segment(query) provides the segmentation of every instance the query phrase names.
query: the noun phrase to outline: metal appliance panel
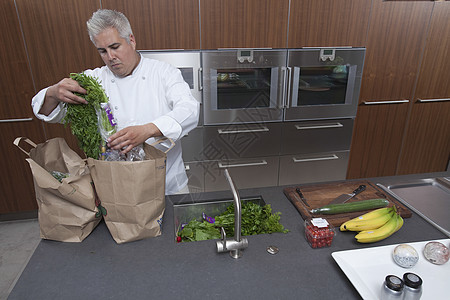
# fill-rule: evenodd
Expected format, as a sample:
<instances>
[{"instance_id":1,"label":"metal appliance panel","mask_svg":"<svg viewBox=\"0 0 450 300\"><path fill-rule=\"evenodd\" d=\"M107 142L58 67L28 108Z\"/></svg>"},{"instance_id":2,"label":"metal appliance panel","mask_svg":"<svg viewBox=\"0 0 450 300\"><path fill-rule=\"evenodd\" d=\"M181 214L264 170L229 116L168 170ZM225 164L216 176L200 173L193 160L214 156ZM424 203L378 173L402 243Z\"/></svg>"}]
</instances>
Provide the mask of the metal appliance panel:
<instances>
[{"instance_id":1,"label":"metal appliance panel","mask_svg":"<svg viewBox=\"0 0 450 300\"><path fill-rule=\"evenodd\" d=\"M203 76L204 120L205 125L240 123L254 123L278 121L282 121L282 114L284 86L284 74L287 51L267 49L262 50L252 49L225 49L221 50L202 51Z\"/></svg>"},{"instance_id":2,"label":"metal appliance panel","mask_svg":"<svg viewBox=\"0 0 450 300\"><path fill-rule=\"evenodd\" d=\"M204 126L204 159L210 160L244 158L259 157L264 156L279 155L281 140L281 123L266 123L262 124L236 124L208 126Z\"/></svg>"},{"instance_id":3,"label":"metal appliance panel","mask_svg":"<svg viewBox=\"0 0 450 300\"><path fill-rule=\"evenodd\" d=\"M354 119L331 119L329 120L321 120L294 122L284 122L282 127L283 137L281 147L281 155L294 154L302 154L319 153L333 151L342 151L350 149Z\"/></svg>"},{"instance_id":4,"label":"metal appliance panel","mask_svg":"<svg viewBox=\"0 0 450 300\"><path fill-rule=\"evenodd\" d=\"M189 192L192 194L204 192L205 189L204 174L205 167L203 162L201 161L190 161L184 163L186 172L188 178L188 182Z\"/></svg>"},{"instance_id":5,"label":"metal appliance panel","mask_svg":"<svg viewBox=\"0 0 450 300\"><path fill-rule=\"evenodd\" d=\"M277 186L278 180L278 174L279 158L277 157L266 157L247 159L210 161L205 163L205 192L225 190L229 190L229 185L223 174L225 168L228 169L238 189L272 186Z\"/></svg>"},{"instance_id":6,"label":"metal appliance panel","mask_svg":"<svg viewBox=\"0 0 450 300\"><path fill-rule=\"evenodd\" d=\"M192 130L186 135L181 139L183 161L186 162L195 161L199 161L204 159L203 153L204 151L203 140L203 136L204 132L203 127L199 126Z\"/></svg>"},{"instance_id":7,"label":"metal appliance panel","mask_svg":"<svg viewBox=\"0 0 450 300\"><path fill-rule=\"evenodd\" d=\"M178 68L181 72L184 79L189 86L192 94L195 99L202 105L201 74L201 61L200 52L198 51L172 50L174 51L166 50L141 50L140 53L145 57L165 62L170 64ZM203 121L202 110L200 108L199 125L202 125Z\"/></svg>"},{"instance_id":8,"label":"metal appliance panel","mask_svg":"<svg viewBox=\"0 0 450 300\"><path fill-rule=\"evenodd\" d=\"M308 183L332 181L345 180L349 155L349 151L338 151L336 152L322 153L299 155L286 155L280 157L280 164L279 185L289 185L302 183L303 184Z\"/></svg>"},{"instance_id":9,"label":"metal appliance panel","mask_svg":"<svg viewBox=\"0 0 450 300\"><path fill-rule=\"evenodd\" d=\"M365 48L305 48L288 50L288 69L287 83L289 92L287 96L285 115L285 120L304 120L338 118L352 118L356 116L358 102L365 54ZM330 51L334 55L327 56L322 54L326 51Z\"/></svg>"}]
</instances>

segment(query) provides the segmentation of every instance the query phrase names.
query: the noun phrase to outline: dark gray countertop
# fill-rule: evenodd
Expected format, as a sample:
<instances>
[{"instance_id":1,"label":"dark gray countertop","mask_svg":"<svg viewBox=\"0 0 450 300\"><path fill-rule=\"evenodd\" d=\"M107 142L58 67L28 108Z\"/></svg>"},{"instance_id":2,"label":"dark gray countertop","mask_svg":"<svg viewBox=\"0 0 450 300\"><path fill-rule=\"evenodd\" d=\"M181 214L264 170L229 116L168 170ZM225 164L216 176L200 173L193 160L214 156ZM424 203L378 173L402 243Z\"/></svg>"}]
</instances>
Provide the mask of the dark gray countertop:
<instances>
[{"instance_id":1,"label":"dark gray countertop","mask_svg":"<svg viewBox=\"0 0 450 300\"><path fill-rule=\"evenodd\" d=\"M359 294L332 258L331 253L336 251L445 238L447 237L416 214L405 220L403 228L388 239L372 244L357 244L352 233L338 233L331 247L312 249L304 238L303 221L300 215L283 193L283 187L239 190L241 198L261 195L266 203L270 203L274 212L281 212L281 223L291 231L286 234L277 233L254 236L248 236L249 246L243 253L243 257L235 260L226 253L217 253L214 240L176 244L174 234L173 203L216 198L232 198L231 192L221 192L173 196L167 197L162 236L120 245L115 243L103 222L82 243L66 243L42 240L15 286L8 299L183 299L216 298L248 299L359 299ZM420 178L429 178L439 176L450 176L449 172L432 174L426 174L370 179L375 183L390 184ZM276 245L281 250L275 255L267 254L266 247Z\"/></svg>"}]
</instances>

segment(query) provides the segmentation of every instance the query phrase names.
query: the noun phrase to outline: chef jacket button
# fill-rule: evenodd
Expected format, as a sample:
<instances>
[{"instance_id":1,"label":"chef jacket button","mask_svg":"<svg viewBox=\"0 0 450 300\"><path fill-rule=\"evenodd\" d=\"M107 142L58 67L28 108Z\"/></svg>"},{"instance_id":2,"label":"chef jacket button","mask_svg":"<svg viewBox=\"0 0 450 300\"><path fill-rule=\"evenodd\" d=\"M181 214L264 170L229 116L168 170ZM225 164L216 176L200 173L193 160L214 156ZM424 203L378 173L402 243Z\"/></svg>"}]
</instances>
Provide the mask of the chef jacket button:
<instances>
[{"instance_id":1,"label":"chef jacket button","mask_svg":"<svg viewBox=\"0 0 450 300\"><path fill-rule=\"evenodd\" d=\"M111 79L111 82L114 83L115 81L115 79Z\"/></svg>"},{"instance_id":2,"label":"chef jacket button","mask_svg":"<svg viewBox=\"0 0 450 300\"><path fill-rule=\"evenodd\" d=\"M114 110L118 110L118 106L113 107L116 109Z\"/></svg>"},{"instance_id":3,"label":"chef jacket button","mask_svg":"<svg viewBox=\"0 0 450 300\"><path fill-rule=\"evenodd\" d=\"M145 76L142 76L142 79L145 80L146 79Z\"/></svg>"}]
</instances>

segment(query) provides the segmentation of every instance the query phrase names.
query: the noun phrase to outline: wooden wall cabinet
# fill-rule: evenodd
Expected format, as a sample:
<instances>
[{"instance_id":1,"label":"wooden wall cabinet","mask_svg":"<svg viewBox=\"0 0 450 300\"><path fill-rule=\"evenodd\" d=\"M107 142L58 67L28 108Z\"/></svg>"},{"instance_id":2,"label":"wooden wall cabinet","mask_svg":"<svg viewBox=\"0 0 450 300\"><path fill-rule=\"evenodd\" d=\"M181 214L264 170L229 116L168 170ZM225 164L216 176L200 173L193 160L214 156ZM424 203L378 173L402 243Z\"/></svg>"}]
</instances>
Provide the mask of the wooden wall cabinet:
<instances>
[{"instance_id":1,"label":"wooden wall cabinet","mask_svg":"<svg viewBox=\"0 0 450 300\"><path fill-rule=\"evenodd\" d=\"M207 49L230 48L285 48L287 44L287 32L289 5L289 0L200 0L201 22L201 49Z\"/></svg>"},{"instance_id":2,"label":"wooden wall cabinet","mask_svg":"<svg viewBox=\"0 0 450 300\"><path fill-rule=\"evenodd\" d=\"M16 0L17 9L21 22L25 42L27 46L31 69L36 91L56 83L68 76L72 72L80 72L88 68L94 68L103 64L95 48L89 39L86 28L86 22L91 16L93 12L100 8L100 2L89 0L43 0L39 1L29 0ZM44 123L46 139L57 137L64 137L71 148L81 154L75 138L70 132L69 126L66 128L60 124L52 124ZM27 99L30 106L31 97Z\"/></svg>"},{"instance_id":3,"label":"wooden wall cabinet","mask_svg":"<svg viewBox=\"0 0 450 300\"><path fill-rule=\"evenodd\" d=\"M0 33L0 53L1 59L0 64L3 75L0 81L0 130L0 158L0 169L2 173L0 179L0 214L23 211L31 211L37 208L34 192L33 182L28 164L25 160L25 155L21 153L19 149L12 144L16 137L25 135L34 140L42 140L44 136L43 129L39 121L33 120L33 114L30 107L30 102L34 89L27 59L25 47L22 38L19 21L13 1L0 1L0 24L2 29Z\"/></svg>"},{"instance_id":4,"label":"wooden wall cabinet","mask_svg":"<svg viewBox=\"0 0 450 300\"><path fill-rule=\"evenodd\" d=\"M450 157L450 77L449 73L450 67L449 53L450 45L450 2L437 2L434 7L428 33L424 52L410 115L403 143L403 148L400 156L397 174L405 174L444 171L448 164Z\"/></svg>"},{"instance_id":5,"label":"wooden wall cabinet","mask_svg":"<svg viewBox=\"0 0 450 300\"><path fill-rule=\"evenodd\" d=\"M360 104L356 118L347 177L354 178L384 176L395 175L402 144L409 108L413 95L433 7L434 2L403 2L374 0L372 10L368 34L367 48L360 95ZM368 102L375 103L379 102L387 104L364 104ZM402 103L405 99L409 102Z\"/></svg>"},{"instance_id":6,"label":"wooden wall cabinet","mask_svg":"<svg viewBox=\"0 0 450 300\"><path fill-rule=\"evenodd\" d=\"M332 1L326 0L291 0L289 24L288 48L313 47L340 47L344 46L363 47L366 45L367 31L369 20L372 0L336 0Z\"/></svg>"},{"instance_id":7,"label":"wooden wall cabinet","mask_svg":"<svg viewBox=\"0 0 450 300\"><path fill-rule=\"evenodd\" d=\"M138 0L131 1L117 0L102 0L102 8L109 9L114 9L122 12L126 15L130 22L137 41L137 48L141 50L166 49L200 49L199 0Z\"/></svg>"}]
</instances>

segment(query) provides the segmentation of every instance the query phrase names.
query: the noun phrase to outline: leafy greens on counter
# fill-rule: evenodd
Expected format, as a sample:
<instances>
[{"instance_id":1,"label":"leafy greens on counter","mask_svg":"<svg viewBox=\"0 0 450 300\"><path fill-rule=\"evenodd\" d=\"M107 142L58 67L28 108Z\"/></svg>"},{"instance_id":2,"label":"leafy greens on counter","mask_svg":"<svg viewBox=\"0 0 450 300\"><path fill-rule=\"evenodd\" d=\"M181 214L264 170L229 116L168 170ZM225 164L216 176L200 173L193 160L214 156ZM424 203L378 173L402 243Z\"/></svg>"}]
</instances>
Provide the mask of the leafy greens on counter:
<instances>
[{"instance_id":1,"label":"leafy greens on counter","mask_svg":"<svg viewBox=\"0 0 450 300\"><path fill-rule=\"evenodd\" d=\"M278 232L287 233L288 231L283 225L279 223L281 212L273 213L270 204L263 206L250 202L242 204L242 219L241 228L243 236L270 233ZM221 237L219 228L224 227L227 236L234 236L234 204L230 204L224 213L214 217L215 221L214 223L210 223L205 220L201 221L193 220L188 223L178 234L183 242L192 241L197 241L211 239L220 239Z\"/></svg>"}]
</instances>

